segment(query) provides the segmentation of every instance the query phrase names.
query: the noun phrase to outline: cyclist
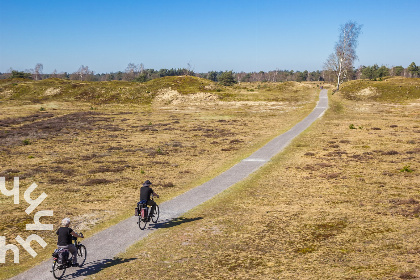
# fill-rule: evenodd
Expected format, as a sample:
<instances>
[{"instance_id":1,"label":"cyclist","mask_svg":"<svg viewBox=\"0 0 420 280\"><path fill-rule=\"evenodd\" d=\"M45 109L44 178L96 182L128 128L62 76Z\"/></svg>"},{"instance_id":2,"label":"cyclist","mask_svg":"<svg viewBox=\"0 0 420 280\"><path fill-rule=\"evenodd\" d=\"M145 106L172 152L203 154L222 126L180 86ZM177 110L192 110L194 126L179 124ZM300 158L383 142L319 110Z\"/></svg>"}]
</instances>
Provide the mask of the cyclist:
<instances>
[{"instance_id":1,"label":"cyclist","mask_svg":"<svg viewBox=\"0 0 420 280\"><path fill-rule=\"evenodd\" d=\"M156 206L156 201L155 203L152 199L151 201L151 195L155 196L159 199L159 195L153 191L153 189L149 187L153 184L148 180L146 180L143 184L143 185L140 189L140 204L145 204L151 206L151 211L149 217L152 217L154 213Z\"/></svg>"},{"instance_id":2,"label":"cyclist","mask_svg":"<svg viewBox=\"0 0 420 280\"><path fill-rule=\"evenodd\" d=\"M80 266L77 262L77 251L76 247L72 242L72 236L76 237L83 238L83 235L80 235L73 231L69 226L71 222L70 218L64 218L61 223L62 226L55 232L58 236L58 240L57 242L58 248L67 249L69 250L73 257L73 261L72 266L75 267Z\"/></svg>"}]
</instances>

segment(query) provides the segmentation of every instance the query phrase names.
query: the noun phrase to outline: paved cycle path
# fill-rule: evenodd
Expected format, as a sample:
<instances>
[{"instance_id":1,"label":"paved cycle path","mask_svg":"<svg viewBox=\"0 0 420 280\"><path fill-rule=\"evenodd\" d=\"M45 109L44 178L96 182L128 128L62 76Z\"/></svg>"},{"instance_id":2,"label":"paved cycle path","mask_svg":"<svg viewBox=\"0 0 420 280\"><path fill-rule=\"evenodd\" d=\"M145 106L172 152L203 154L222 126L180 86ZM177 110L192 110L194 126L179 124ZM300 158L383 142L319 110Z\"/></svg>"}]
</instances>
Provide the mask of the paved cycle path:
<instances>
[{"instance_id":1,"label":"paved cycle path","mask_svg":"<svg viewBox=\"0 0 420 280\"><path fill-rule=\"evenodd\" d=\"M228 170L213 179L170 200L165 202L160 205L160 214L159 223L156 225L151 224L146 230L140 230L137 224L138 217L133 216L109 228L81 241L87 247L87 257L85 265L81 268L68 268L62 279L82 279L99 271L106 266L112 266L130 260L113 257L124 251L129 247L149 234L160 228L175 226L180 223L187 222L189 220L180 218L183 214L220 193L231 186L241 181L257 170L266 163L274 156L284 149L292 140L307 128L318 118L323 115L328 106L328 99L327 90L323 89L320 93L317 105L311 113L304 119L288 131L272 140L260 149ZM54 279L51 272L52 260L48 259L35 267L10 279L17 280L37 279L35 280Z\"/></svg>"}]
</instances>

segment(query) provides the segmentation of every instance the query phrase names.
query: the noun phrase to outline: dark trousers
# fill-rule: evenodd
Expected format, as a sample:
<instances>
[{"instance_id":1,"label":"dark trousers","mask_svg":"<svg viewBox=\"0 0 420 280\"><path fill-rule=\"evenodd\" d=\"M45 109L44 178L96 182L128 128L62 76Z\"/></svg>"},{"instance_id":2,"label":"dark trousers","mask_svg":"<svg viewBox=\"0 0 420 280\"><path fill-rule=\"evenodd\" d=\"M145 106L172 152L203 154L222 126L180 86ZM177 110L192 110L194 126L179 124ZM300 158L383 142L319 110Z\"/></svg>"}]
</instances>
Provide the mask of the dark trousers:
<instances>
[{"instance_id":1,"label":"dark trousers","mask_svg":"<svg viewBox=\"0 0 420 280\"><path fill-rule=\"evenodd\" d=\"M73 257L73 264L77 263L77 249L75 245L73 244L69 244L65 246L58 246L58 248L67 249L69 250Z\"/></svg>"},{"instance_id":2,"label":"dark trousers","mask_svg":"<svg viewBox=\"0 0 420 280\"><path fill-rule=\"evenodd\" d=\"M156 202L152 201L154 200L149 200L147 203L147 205L151 206L151 209L150 216L153 216L154 212L155 212L156 206L157 205Z\"/></svg>"}]
</instances>

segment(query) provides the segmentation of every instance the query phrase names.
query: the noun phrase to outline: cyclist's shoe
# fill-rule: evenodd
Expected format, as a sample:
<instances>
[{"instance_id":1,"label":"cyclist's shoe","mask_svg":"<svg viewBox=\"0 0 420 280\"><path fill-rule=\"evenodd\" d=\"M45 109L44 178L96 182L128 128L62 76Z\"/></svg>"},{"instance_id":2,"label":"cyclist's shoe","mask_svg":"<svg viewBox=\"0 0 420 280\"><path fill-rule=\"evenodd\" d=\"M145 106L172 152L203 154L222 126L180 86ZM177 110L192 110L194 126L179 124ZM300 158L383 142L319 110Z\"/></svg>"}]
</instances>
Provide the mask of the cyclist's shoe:
<instances>
[{"instance_id":1,"label":"cyclist's shoe","mask_svg":"<svg viewBox=\"0 0 420 280\"><path fill-rule=\"evenodd\" d=\"M72 267L79 267L79 264L78 263L74 263L73 262Z\"/></svg>"}]
</instances>

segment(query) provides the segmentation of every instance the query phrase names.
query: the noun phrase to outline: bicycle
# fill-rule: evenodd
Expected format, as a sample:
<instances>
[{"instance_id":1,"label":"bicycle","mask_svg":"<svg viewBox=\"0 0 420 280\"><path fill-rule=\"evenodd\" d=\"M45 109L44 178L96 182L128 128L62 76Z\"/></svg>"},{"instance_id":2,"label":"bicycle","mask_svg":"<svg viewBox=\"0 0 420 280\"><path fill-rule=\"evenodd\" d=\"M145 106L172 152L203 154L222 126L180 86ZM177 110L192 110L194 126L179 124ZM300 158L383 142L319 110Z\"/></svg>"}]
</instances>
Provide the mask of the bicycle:
<instances>
[{"instance_id":1,"label":"bicycle","mask_svg":"<svg viewBox=\"0 0 420 280\"><path fill-rule=\"evenodd\" d=\"M52 255L53 259L52 272L55 279L61 279L65 273L66 269L73 266L73 255L69 258L70 253L68 249L64 249L60 248L61 249L56 249ZM86 260L87 252L86 248L84 245L77 241L77 237L72 236L72 240L74 240L74 244L77 250L77 259L79 263L79 267L83 266ZM80 233L81 237L84 234Z\"/></svg>"},{"instance_id":2,"label":"bicycle","mask_svg":"<svg viewBox=\"0 0 420 280\"><path fill-rule=\"evenodd\" d=\"M156 205L155 210L153 216L150 215L149 207L146 203L146 201L141 201L137 203L137 208L135 208L135 215L139 217L137 222L141 230L144 230L147 224L150 220L154 223L158 223L159 213L159 207L160 206ZM153 197L150 199L153 200Z\"/></svg>"}]
</instances>

